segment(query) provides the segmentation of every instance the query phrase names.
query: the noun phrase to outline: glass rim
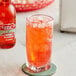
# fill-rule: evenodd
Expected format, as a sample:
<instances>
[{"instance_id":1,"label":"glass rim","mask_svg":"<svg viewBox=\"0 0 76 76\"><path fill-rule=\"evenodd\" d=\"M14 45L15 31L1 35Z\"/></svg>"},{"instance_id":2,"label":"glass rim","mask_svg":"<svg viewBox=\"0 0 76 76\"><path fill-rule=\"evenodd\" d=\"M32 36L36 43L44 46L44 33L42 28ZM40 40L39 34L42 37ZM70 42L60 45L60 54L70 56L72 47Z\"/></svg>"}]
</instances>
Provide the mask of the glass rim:
<instances>
[{"instance_id":1,"label":"glass rim","mask_svg":"<svg viewBox=\"0 0 76 76\"><path fill-rule=\"evenodd\" d=\"M42 16L43 17L44 16L48 18L49 19L51 19L47 22L53 21L54 19L54 18L48 15L42 14L37 14L33 15L26 17L26 20L32 22L30 19L31 17L36 16Z\"/></svg>"}]
</instances>

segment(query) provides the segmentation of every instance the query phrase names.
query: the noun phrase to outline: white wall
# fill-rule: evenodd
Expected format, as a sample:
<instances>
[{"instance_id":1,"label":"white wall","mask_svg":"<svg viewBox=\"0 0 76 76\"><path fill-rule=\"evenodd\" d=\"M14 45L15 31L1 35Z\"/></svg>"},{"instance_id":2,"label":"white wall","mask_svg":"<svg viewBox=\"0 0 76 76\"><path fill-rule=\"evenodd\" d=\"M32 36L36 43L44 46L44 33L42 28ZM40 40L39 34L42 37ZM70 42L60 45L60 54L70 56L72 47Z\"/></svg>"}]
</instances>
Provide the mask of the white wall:
<instances>
[{"instance_id":1,"label":"white wall","mask_svg":"<svg viewBox=\"0 0 76 76\"><path fill-rule=\"evenodd\" d=\"M24 19L25 21L25 17L29 15L38 14L45 14L53 17L54 19L54 23L57 24L58 24L59 20L59 0L55 0L55 2L53 4L46 7L42 9L29 12L19 13L18 12L17 17L20 17L21 16L21 18L18 19L21 20L19 19L23 20ZM20 16L18 16L18 15L19 15ZM22 17L22 16L23 16L24 17Z\"/></svg>"}]
</instances>

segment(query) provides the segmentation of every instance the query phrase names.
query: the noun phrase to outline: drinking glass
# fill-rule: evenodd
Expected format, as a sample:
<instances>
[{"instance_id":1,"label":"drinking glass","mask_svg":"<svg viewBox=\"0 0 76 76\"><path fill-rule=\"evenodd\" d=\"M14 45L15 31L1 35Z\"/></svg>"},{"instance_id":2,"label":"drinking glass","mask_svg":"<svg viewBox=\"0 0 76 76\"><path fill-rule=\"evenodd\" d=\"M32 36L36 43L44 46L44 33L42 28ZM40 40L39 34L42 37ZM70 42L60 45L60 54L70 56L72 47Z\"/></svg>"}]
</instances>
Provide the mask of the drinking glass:
<instances>
[{"instance_id":1,"label":"drinking glass","mask_svg":"<svg viewBox=\"0 0 76 76\"><path fill-rule=\"evenodd\" d=\"M48 70L51 66L50 62L51 63L52 46L53 31L53 18L49 16L41 14L36 14L38 15L33 15L29 17L26 18L26 47L27 61L26 66L31 70L34 72L40 72Z\"/></svg>"}]
</instances>

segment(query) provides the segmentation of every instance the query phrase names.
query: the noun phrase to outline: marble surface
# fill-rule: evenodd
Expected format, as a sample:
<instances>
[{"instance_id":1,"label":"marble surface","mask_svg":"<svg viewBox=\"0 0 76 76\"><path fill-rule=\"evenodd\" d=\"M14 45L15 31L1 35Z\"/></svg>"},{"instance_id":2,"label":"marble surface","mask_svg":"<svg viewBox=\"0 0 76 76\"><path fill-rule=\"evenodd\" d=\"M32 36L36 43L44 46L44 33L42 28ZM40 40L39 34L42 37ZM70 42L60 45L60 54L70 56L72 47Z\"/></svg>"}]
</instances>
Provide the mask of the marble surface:
<instances>
[{"instance_id":1,"label":"marble surface","mask_svg":"<svg viewBox=\"0 0 76 76\"><path fill-rule=\"evenodd\" d=\"M58 10L59 6L58 8L58 0L55 0L57 1L53 4L43 9L31 12L19 13L17 13L17 18L16 33L16 41L17 39L16 46L14 48L10 49L0 49L0 76L28 76L24 74L21 69L22 66L25 62L25 26L26 16L28 16L34 14L43 14L43 13L51 16L54 17L55 21L53 22L56 24L58 24L58 12L59 14ZM60 33L58 28L58 27L57 25L54 29L53 45L52 61L54 63L57 65L57 72L52 76L75 76L76 74L76 59L75 61L76 55L76 34Z\"/></svg>"}]
</instances>

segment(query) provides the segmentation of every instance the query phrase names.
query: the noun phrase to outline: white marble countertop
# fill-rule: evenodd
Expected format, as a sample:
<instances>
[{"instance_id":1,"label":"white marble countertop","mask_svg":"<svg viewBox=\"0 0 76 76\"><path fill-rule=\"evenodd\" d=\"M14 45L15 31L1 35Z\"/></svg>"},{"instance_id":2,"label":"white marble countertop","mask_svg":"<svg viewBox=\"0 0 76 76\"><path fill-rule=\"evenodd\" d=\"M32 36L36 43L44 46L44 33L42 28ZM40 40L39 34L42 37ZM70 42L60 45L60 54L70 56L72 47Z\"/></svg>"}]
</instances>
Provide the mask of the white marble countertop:
<instances>
[{"instance_id":1,"label":"white marble countertop","mask_svg":"<svg viewBox=\"0 0 76 76\"><path fill-rule=\"evenodd\" d=\"M46 14L51 16L54 17L55 21L55 24L59 23L58 22L58 7L59 9L58 4L58 0L55 0L57 1L53 4L43 9L31 12L19 13L17 13L17 23L16 27L17 25L16 32L16 41L17 39L16 46L14 48L6 50L7 49L3 50L5 49L0 49L0 76L28 76L26 75L22 72L21 67L25 62L25 24L26 16L34 14ZM76 62L75 57L76 59L76 35L74 34L63 34L57 31L54 32L53 46L52 61L54 63L57 65L57 72L53 75L56 76L75 76L76 74Z\"/></svg>"}]
</instances>

